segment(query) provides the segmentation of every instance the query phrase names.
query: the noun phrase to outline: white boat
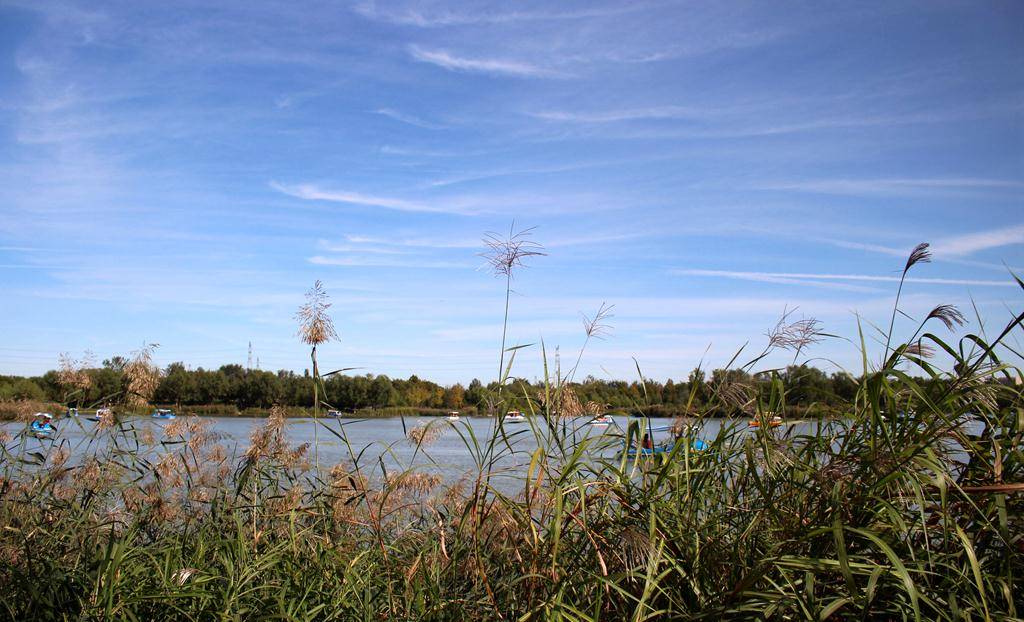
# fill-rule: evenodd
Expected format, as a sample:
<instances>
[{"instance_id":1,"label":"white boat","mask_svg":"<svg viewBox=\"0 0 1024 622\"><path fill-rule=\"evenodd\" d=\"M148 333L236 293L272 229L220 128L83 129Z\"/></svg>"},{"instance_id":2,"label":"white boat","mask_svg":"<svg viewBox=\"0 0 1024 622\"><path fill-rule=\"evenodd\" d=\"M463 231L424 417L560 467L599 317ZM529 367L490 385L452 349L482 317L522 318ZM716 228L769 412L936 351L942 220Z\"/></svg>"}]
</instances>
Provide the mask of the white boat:
<instances>
[{"instance_id":1,"label":"white boat","mask_svg":"<svg viewBox=\"0 0 1024 622\"><path fill-rule=\"evenodd\" d=\"M611 416L607 415L601 415L592 419L589 424L593 426L598 426L602 427L610 425L614 423L614 421Z\"/></svg>"},{"instance_id":2,"label":"white boat","mask_svg":"<svg viewBox=\"0 0 1024 622\"><path fill-rule=\"evenodd\" d=\"M329 410L326 415L327 417L334 418L340 418L344 417L344 415L341 411L335 410Z\"/></svg>"},{"instance_id":3,"label":"white boat","mask_svg":"<svg viewBox=\"0 0 1024 622\"><path fill-rule=\"evenodd\" d=\"M113 413L112 409L105 407L96 410L94 415L87 417L88 421L98 422L105 417L112 417Z\"/></svg>"},{"instance_id":4,"label":"white boat","mask_svg":"<svg viewBox=\"0 0 1024 622\"><path fill-rule=\"evenodd\" d=\"M450 421L456 421L460 420L460 415L459 411L450 411L447 415L447 419Z\"/></svg>"},{"instance_id":5,"label":"white boat","mask_svg":"<svg viewBox=\"0 0 1024 622\"><path fill-rule=\"evenodd\" d=\"M526 418L524 414L518 411L509 411L503 418L503 423L522 423L526 421Z\"/></svg>"},{"instance_id":6,"label":"white boat","mask_svg":"<svg viewBox=\"0 0 1024 622\"><path fill-rule=\"evenodd\" d=\"M169 409L158 409L152 413L151 417L155 419L163 419L168 420L175 419L176 417L175 413Z\"/></svg>"}]
</instances>

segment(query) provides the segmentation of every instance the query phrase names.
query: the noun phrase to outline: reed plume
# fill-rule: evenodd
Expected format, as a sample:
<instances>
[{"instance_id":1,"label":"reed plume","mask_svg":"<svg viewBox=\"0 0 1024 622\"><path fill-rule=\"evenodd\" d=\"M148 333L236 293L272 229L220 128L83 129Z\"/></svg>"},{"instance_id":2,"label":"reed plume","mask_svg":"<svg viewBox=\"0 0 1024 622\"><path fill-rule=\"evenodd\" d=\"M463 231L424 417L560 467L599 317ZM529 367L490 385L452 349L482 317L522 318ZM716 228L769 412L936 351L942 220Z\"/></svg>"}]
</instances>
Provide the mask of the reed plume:
<instances>
[{"instance_id":1,"label":"reed plume","mask_svg":"<svg viewBox=\"0 0 1024 622\"><path fill-rule=\"evenodd\" d=\"M124 372L127 383L125 398L129 405L138 406L144 406L149 403L159 384L160 378L160 370L152 362L153 353L159 344L144 344L142 348L133 352L131 360L125 367Z\"/></svg>"},{"instance_id":2,"label":"reed plume","mask_svg":"<svg viewBox=\"0 0 1024 622\"><path fill-rule=\"evenodd\" d=\"M900 298L907 273L913 266L919 263L931 263L931 254L928 243L920 243L913 249L909 255L902 272L892 312L890 324L886 337L885 351L883 356L883 360L888 357L894 328L895 318L898 312Z\"/></svg>"},{"instance_id":3,"label":"reed plume","mask_svg":"<svg viewBox=\"0 0 1024 622\"><path fill-rule=\"evenodd\" d=\"M966 321L964 316L955 306L948 304L942 304L935 307L928 315L925 319L937 319L943 323L948 330L953 331L955 326L963 326Z\"/></svg>"},{"instance_id":4,"label":"reed plume","mask_svg":"<svg viewBox=\"0 0 1024 622\"><path fill-rule=\"evenodd\" d=\"M58 358L57 382L65 389L64 399L65 403L69 403L72 396L76 396L76 403L81 401L82 395L92 387L92 379L87 370L93 363L93 355L87 351L81 360L74 359L67 353L61 353Z\"/></svg>"},{"instance_id":5,"label":"reed plume","mask_svg":"<svg viewBox=\"0 0 1024 622\"><path fill-rule=\"evenodd\" d=\"M318 418L320 401L319 394L319 386L320 380L317 356L317 347L332 340L340 339L334 327L333 321L327 312L332 305L329 301L329 297L320 280L316 280L313 286L306 294L306 302L300 307L295 316L299 323L299 329L298 334L302 342L311 346L310 354L312 366L313 379L314 415L314 459L318 472L320 467L319 458Z\"/></svg>"},{"instance_id":6,"label":"reed plume","mask_svg":"<svg viewBox=\"0 0 1024 622\"><path fill-rule=\"evenodd\" d=\"M502 338L498 374L500 392L504 377L503 372L511 287L511 280L516 269L526 267L525 260L531 257L546 255L542 245L530 239L534 228L522 229L516 233L514 220L506 237L490 231L486 233L483 241L488 250L480 254L487 262L495 276L505 276L506 290Z\"/></svg>"},{"instance_id":7,"label":"reed plume","mask_svg":"<svg viewBox=\"0 0 1024 622\"><path fill-rule=\"evenodd\" d=\"M568 382L572 382L585 350L591 339L603 339L611 333L613 327L605 322L610 318L615 316L611 313L615 306L602 302L599 308L593 317L589 317L585 314L581 312L585 334L585 340L579 351L576 361L568 377Z\"/></svg>"}]
</instances>

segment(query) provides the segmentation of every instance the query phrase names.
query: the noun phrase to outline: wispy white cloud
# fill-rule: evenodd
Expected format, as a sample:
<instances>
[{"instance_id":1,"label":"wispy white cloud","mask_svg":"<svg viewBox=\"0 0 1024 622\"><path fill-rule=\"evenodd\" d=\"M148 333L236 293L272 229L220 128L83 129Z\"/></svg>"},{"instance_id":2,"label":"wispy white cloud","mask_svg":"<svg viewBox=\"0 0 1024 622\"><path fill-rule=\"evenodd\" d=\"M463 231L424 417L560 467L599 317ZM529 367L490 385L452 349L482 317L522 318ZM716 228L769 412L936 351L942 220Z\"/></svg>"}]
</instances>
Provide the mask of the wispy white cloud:
<instances>
[{"instance_id":1,"label":"wispy white cloud","mask_svg":"<svg viewBox=\"0 0 1024 622\"><path fill-rule=\"evenodd\" d=\"M757 189L857 196L895 196L900 197L929 196L945 194L959 195L979 192L1008 191L1019 194L1024 187L1024 182L1015 180L978 178L881 178L877 179L827 179L769 183L756 185Z\"/></svg>"},{"instance_id":2,"label":"wispy white cloud","mask_svg":"<svg viewBox=\"0 0 1024 622\"><path fill-rule=\"evenodd\" d=\"M889 276L854 274L787 273L781 272L759 272L694 269L677 269L670 271L675 274L693 276L720 277L754 281L773 282L814 286L826 286L831 281L899 282L901 277ZM956 279L908 277L904 280L909 283L962 286L1017 287L1014 282L1007 280Z\"/></svg>"},{"instance_id":3,"label":"wispy white cloud","mask_svg":"<svg viewBox=\"0 0 1024 622\"><path fill-rule=\"evenodd\" d=\"M369 194L347 190L324 188L315 184L288 184L272 181L268 184L274 190L299 199L376 207L399 211L474 216L489 214L548 215L590 213L600 210L620 209L631 204L629 200L611 195L588 192L582 193L535 192L529 193L510 192L449 195L428 201Z\"/></svg>"},{"instance_id":4,"label":"wispy white cloud","mask_svg":"<svg viewBox=\"0 0 1024 622\"><path fill-rule=\"evenodd\" d=\"M824 237L812 237L813 240L829 244L840 248L844 248L854 250L859 250L899 257L905 257L909 255L911 248L900 248L876 244L867 243Z\"/></svg>"},{"instance_id":5,"label":"wispy white cloud","mask_svg":"<svg viewBox=\"0 0 1024 622\"><path fill-rule=\"evenodd\" d=\"M395 259L384 257L340 256L329 256L317 255L309 258L308 262L315 265L328 266L363 267L391 267L432 269L447 268L470 269L478 267L472 263L458 262L434 261L418 259Z\"/></svg>"},{"instance_id":6,"label":"wispy white cloud","mask_svg":"<svg viewBox=\"0 0 1024 622\"><path fill-rule=\"evenodd\" d=\"M379 248L396 248L394 247L441 249L481 249L484 245L480 237L462 237L456 236L448 238L388 238L377 236L355 235L345 235L346 240L363 248L367 245L375 245ZM604 234L554 236L543 242L546 248L581 246L636 239L646 237L647 233L608 233Z\"/></svg>"},{"instance_id":7,"label":"wispy white cloud","mask_svg":"<svg viewBox=\"0 0 1024 622\"><path fill-rule=\"evenodd\" d=\"M1024 224L1007 227L943 238L932 244L933 253L937 256L956 256L969 255L976 252L1011 245L1024 244Z\"/></svg>"},{"instance_id":8,"label":"wispy white cloud","mask_svg":"<svg viewBox=\"0 0 1024 622\"><path fill-rule=\"evenodd\" d=\"M936 261L997 271L1005 273L1008 268L1016 271L1020 268L999 263L973 260L966 257L973 253L996 248L1024 243L1024 224L1010 227L941 238L930 245L934 257ZM907 257L912 247L909 243L905 248L824 237L811 237L810 239L842 248L865 251L897 257Z\"/></svg>"},{"instance_id":9,"label":"wispy white cloud","mask_svg":"<svg viewBox=\"0 0 1024 622\"><path fill-rule=\"evenodd\" d=\"M376 114L381 115L409 125L426 129L438 130L448 128L445 125L428 121L414 115L409 114L390 108L382 108L372 111Z\"/></svg>"},{"instance_id":10,"label":"wispy white cloud","mask_svg":"<svg viewBox=\"0 0 1024 622\"><path fill-rule=\"evenodd\" d=\"M540 77L544 78L565 77L561 72L556 71L526 62L512 60L477 57L457 56L445 50L428 50L414 45L409 47L409 52L414 60L435 65L451 71L518 76L516 77Z\"/></svg>"},{"instance_id":11,"label":"wispy white cloud","mask_svg":"<svg viewBox=\"0 0 1024 622\"><path fill-rule=\"evenodd\" d=\"M351 240L355 243L345 244L332 243L326 240L319 240L318 247L325 251L335 253L365 253L389 255L408 255L409 251L394 247L377 245L361 244L357 241Z\"/></svg>"},{"instance_id":12,"label":"wispy white cloud","mask_svg":"<svg viewBox=\"0 0 1024 622\"><path fill-rule=\"evenodd\" d=\"M428 185L432 187L441 187L464 183L512 176L539 175L552 174L577 171L587 169L611 166L613 162L580 162L576 163L544 167L531 167L511 168L471 173L433 180ZM634 162L639 158L633 158Z\"/></svg>"},{"instance_id":13,"label":"wispy white cloud","mask_svg":"<svg viewBox=\"0 0 1024 622\"><path fill-rule=\"evenodd\" d=\"M714 112L708 110L674 105L654 107L585 112L579 111L544 111L527 113L531 117L552 121L580 123L604 123L639 120L676 119L701 119L706 118Z\"/></svg>"},{"instance_id":14,"label":"wispy white cloud","mask_svg":"<svg viewBox=\"0 0 1024 622\"><path fill-rule=\"evenodd\" d=\"M445 213L466 215L479 212L471 208L452 206L437 205L397 198L372 195L342 190L326 190L310 184L289 185L271 181L272 188L287 195L306 200L313 200L383 208L393 210L409 212Z\"/></svg>"},{"instance_id":15,"label":"wispy white cloud","mask_svg":"<svg viewBox=\"0 0 1024 622\"><path fill-rule=\"evenodd\" d=\"M474 12L458 12L446 9L425 10L421 5L401 7L396 7L389 3L387 7L378 6L377 2L371 1L357 3L352 9L362 16L377 21L427 28L481 24L502 24L529 21L567 20L616 15L645 8L645 3L633 2L618 6L604 7L595 6L571 11L544 10L522 11L484 10Z\"/></svg>"}]
</instances>

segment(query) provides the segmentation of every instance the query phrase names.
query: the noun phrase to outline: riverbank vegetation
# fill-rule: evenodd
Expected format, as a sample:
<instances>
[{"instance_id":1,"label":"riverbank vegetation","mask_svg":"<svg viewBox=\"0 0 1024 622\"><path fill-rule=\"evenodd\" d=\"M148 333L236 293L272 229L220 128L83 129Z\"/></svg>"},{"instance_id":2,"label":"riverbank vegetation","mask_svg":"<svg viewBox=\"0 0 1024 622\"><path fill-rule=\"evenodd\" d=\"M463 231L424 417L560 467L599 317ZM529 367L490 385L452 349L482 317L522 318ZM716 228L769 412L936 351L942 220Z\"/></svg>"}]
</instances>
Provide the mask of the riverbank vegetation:
<instances>
[{"instance_id":1,"label":"riverbank vegetation","mask_svg":"<svg viewBox=\"0 0 1024 622\"><path fill-rule=\"evenodd\" d=\"M188 369L183 363L173 363L162 370L153 399L154 403L190 414L228 416L265 416L271 405L287 406L287 416L312 416L314 382L311 375L246 369L239 365L226 365L214 370ZM605 405L609 411L638 416L672 417L711 410L713 416L750 416L751 410L715 401L712 396L726 386L747 386L765 396L771 391L772 374L754 374L742 369L716 369L709 372L695 368L682 380L611 381L588 378L570 384L582 401ZM324 402L333 408L355 416L438 415L456 409L469 414L487 414L487 397L496 393L499 383L474 380L464 387L460 384L445 386L413 376L407 379L393 379L383 375L336 375L323 380ZM863 379L843 372L827 373L803 363L777 371L787 388L784 405L794 417L842 416L844 406L852 401ZM62 403L67 392L56 369L38 377L0 376L0 418L14 418L20 401L55 404ZM88 387L72 399L73 405L88 406L104 403L104 397L121 395L126 381L122 367L124 359L106 360L102 366L82 370L89 378ZM543 389L543 381L517 380L533 396ZM926 385L935 381L918 376L917 381ZM522 409L526 407L521 401L514 406Z\"/></svg>"},{"instance_id":2,"label":"riverbank vegetation","mask_svg":"<svg viewBox=\"0 0 1024 622\"><path fill-rule=\"evenodd\" d=\"M775 619L1019 620L1024 612L1024 405L1018 368L1007 363L1022 332L1023 313L998 330L945 339L938 334L965 322L955 309L940 305L925 318L910 340L891 340L874 367L862 342L864 366L841 405L847 415L799 434L786 427L751 430L737 422L706 438L702 423L709 414L740 407L762 416L785 409L793 378L768 369L764 391L739 378L708 386L700 401L690 392L686 408L694 417L668 453L629 457L620 449L639 446L643 428L635 423L622 434L579 435L573 422L589 404L557 368L541 383L525 384L506 370L491 404L502 410L519 399L533 416L515 431L498 425L491 437L477 438L463 425L436 420L409 426L409 442L429 466L393 465L350 445L339 422L320 420L321 434L348 448L348 459L316 469L308 446L288 446L281 407L253 434L244 455L228 456L209 420L179 418L155 435L121 417L101 418L83 446L4 433L0 466L0 612L12 619L536 620ZM444 480L431 467L431 442L441 433L459 434L476 467L456 481ZM135 398L152 398L159 387L146 385L144 364L126 368ZM514 457L521 435L534 435L538 450ZM650 405L654 388L640 381L640 405ZM695 435L709 444L700 452L687 440ZM780 340L770 347L800 348L799 343ZM509 469L510 454L522 467Z\"/></svg>"}]
</instances>

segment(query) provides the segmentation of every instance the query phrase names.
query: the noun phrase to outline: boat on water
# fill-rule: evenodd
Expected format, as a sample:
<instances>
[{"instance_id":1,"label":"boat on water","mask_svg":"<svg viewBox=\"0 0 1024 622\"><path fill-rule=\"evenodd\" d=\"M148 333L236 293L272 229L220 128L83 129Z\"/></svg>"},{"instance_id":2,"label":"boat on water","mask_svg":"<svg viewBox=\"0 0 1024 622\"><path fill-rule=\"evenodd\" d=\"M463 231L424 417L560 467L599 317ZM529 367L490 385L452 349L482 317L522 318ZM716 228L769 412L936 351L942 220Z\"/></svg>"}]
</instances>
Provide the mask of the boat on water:
<instances>
[{"instance_id":1,"label":"boat on water","mask_svg":"<svg viewBox=\"0 0 1024 622\"><path fill-rule=\"evenodd\" d=\"M158 409L152 413L151 417L155 419L175 419L176 417L175 413L169 409Z\"/></svg>"},{"instance_id":2,"label":"boat on water","mask_svg":"<svg viewBox=\"0 0 1024 622\"><path fill-rule=\"evenodd\" d=\"M522 412L518 411L508 411L503 418L503 423L522 423L526 422L526 417Z\"/></svg>"},{"instance_id":3,"label":"boat on water","mask_svg":"<svg viewBox=\"0 0 1024 622\"><path fill-rule=\"evenodd\" d=\"M670 454L678 448L680 453L684 452L688 443L690 451L701 452L710 449L710 444L703 440L692 435L692 430L688 427L681 435L678 428L671 426L648 426L641 439L638 447L635 442L627 447L624 440L620 453L620 457L624 455L631 458L639 456L643 457L664 454ZM661 443L655 443L653 436L656 431L668 431L673 433L673 438Z\"/></svg>"},{"instance_id":4,"label":"boat on water","mask_svg":"<svg viewBox=\"0 0 1024 622\"><path fill-rule=\"evenodd\" d=\"M329 410L326 415L327 417L332 418L342 418L345 416L344 415L341 411L337 410Z\"/></svg>"},{"instance_id":5,"label":"boat on water","mask_svg":"<svg viewBox=\"0 0 1024 622\"><path fill-rule=\"evenodd\" d=\"M610 415L605 414L596 417L589 421L589 425L597 427L605 427L614 423L614 421Z\"/></svg>"},{"instance_id":6,"label":"boat on water","mask_svg":"<svg viewBox=\"0 0 1024 622\"><path fill-rule=\"evenodd\" d=\"M94 415L87 417L87 420L95 422L98 422L105 417L112 417L113 413L112 409L105 407L96 410Z\"/></svg>"},{"instance_id":7,"label":"boat on water","mask_svg":"<svg viewBox=\"0 0 1024 622\"><path fill-rule=\"evenodd\" d=\"M35 418L30 425L30 429L33 435L37 438L43 439L52 437L56 431L51 422L54 417L48 413L36 413Z\"/></svg>"},{"instance_id":8,"label":"boat on water","mask_svg":"<svg viewBox=\"0 0 1024 622\"><path fill-rule=\"evenodd\" d=\"M460 420L460 415L459 411L449 411L446 417L449 421L456 421Z\"/></svg>"},{"instance_id":9,"label":"boat on water","mask_svg":"<svg viewBox=\"0 0 1024 622\"><path fill-rule=\"evenodd\" d=\"M770 417L753 418L749 425L753 428L761 428L759 427L774 428L783 425L784 421L779 415L774 415Z\"/></svg>"},{"instance_id":10,"label":"boat on water","mask_svg":"<svg viewBox=\"0 0 1024 622\"><path fill-rule=\"evenodd\" d=\"M669 454L676 449L676 445L685 441L681 440L674 444L665 444L648 447L642 447L638 448L634 446L627 448L624 453L628 457L632 458L638 455L642 457L663 454ZM702 452L706 450L710 447L706 442L700 439L693 439L690 447L691 451Z\"/></svg>"}]
</instances>

